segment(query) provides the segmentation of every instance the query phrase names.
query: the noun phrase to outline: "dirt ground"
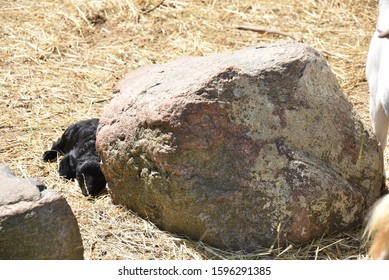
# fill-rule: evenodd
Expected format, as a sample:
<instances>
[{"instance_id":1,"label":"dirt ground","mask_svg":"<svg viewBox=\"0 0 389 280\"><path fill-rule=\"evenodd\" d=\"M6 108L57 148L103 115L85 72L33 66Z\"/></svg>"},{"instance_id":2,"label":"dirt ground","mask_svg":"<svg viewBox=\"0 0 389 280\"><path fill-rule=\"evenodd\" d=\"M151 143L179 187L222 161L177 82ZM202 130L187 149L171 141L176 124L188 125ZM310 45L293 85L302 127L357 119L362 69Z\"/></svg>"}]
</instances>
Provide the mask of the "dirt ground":
<instances>
[{"instance_id":1,"label":"dirt ground","mask_svg":"<svg viewBox=\"0 0 389 280\"><path fill-rule=\"evenodd\" d=\"M110 99L117 83L125 73L144 65L164 62L186 55L202 56L215 53L234 51L245 47L261 45L281 40L294 40L308 44L319 50L327 60L345 93L366 124L370 126L368 114L368 91L364 71L368 47L376 23L377 0L228 0L179 0L152 1L110 0L95 1L79 0L0 0L0 163L9 165L19 177L37 177L50 188L60 192L68 201L79 222L87 259L364 259L367 250L360 240L360 229L331 238L324 238L299 246L292 244L284 248L260 248L252 253L220 251L207 245L161 231L153 225L127 210L112 204L107 194L95 199L88 199L82 196L76 183L63 180L57 174L58 163L45 163L41 161L42 154L61 134L64 128L79 120L99 116ZM242 26L256 27L269 32L255 32L237 29Z\"/></svg>"}]
</instances>

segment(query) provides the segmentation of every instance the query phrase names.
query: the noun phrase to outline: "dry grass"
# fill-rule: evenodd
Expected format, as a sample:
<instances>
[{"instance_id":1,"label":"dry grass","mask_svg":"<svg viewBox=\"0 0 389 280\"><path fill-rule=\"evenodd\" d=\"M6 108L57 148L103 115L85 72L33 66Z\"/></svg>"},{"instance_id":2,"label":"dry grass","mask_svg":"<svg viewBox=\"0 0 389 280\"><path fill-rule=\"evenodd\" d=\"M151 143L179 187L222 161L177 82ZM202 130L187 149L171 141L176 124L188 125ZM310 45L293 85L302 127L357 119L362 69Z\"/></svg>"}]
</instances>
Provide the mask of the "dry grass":
<instances>
[{"instance_id":1,"label":"dry grass","mask_svg":"<svg viewBox=\"0 0 389 280\"><path fill-rule=\"evenodd\" d=\"M331 238L324 238L302 246L289 246L285 248L258 248L257 252L249 254L223 251L160 231L153 225L130 212L112 204L107 194L93 201L84 198L75 183L65 181L58 177L56 164L44 164L40 158L42 154L61 133L63 128L79 120L100 115L118 80L127 72L146 64L161 63L185 55L206 55L219 52L228 52L250 46L269 43L287 37L275 34L263 34L236 29L240 25L274 29L288 33L299 41L312 45L324 54L337 77L344 91L364 120L369 126L367 85L364 74L364 66L370 37L374 29L377 10L377 0L228 0L176 0L155 1L109 0L94 1L80 0L0 0L0 163L8 164L20 176L40 178L48 187L59 192L66 197L78 219L84 243L86 259L364 259L367 251L360 241L360 229Z\"/></svg>"}]
</instances>

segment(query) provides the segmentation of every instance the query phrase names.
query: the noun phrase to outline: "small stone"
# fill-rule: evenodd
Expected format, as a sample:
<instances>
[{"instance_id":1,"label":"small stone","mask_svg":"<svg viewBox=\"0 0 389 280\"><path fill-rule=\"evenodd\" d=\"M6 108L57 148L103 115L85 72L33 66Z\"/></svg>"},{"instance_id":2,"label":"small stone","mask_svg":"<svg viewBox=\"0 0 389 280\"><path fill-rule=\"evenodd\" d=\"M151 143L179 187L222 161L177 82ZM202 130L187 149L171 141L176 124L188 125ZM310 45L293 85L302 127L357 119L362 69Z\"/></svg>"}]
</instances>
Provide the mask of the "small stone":
<instances>
[{"instance_id":1,"label":"small stone","mask_svg":"<svg viewBox=\"0 0 389 280\"><path fill-rule=\"evenodd\" d=\"M0 166L0 259L13 260L11 259L38 260L42 260L83 259L83 246L79 229L76 219L70 207L64 198L57 193L53 191L46 189L42 183L34 179L17 178L8 166Z\"/></svg>"}]
</instances>

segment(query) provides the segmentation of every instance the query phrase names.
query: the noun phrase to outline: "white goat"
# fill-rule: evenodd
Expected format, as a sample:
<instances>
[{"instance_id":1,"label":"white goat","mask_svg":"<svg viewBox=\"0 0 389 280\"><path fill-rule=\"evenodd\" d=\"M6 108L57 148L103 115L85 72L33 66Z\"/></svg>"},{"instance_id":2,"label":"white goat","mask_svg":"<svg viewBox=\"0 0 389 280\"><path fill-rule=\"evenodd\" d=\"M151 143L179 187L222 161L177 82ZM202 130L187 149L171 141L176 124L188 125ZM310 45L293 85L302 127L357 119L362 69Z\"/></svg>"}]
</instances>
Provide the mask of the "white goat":
<instances>
[{"instance_id":1,"label":"white goat","mask_svg":"<svg viewBox=\"0 0 389 280\"><path fill-rule=\"evenodd\" d=\"M379 0L379 15L376 30L371 40L366 67L366 74L369 85L370 94L369 109L374 132L381 146L383 153L386 147L388 127L389 123L389 0ZM372 237L372 241L369 252L370 256L375 259L389 259L389 194L383 197L375 206L372 211L365 231L365 235Z\"/></svg>"},{"instance_id":2,"label":"white goat","mask_svg":"<svg viewBox=\"0 0 389 280\"><path fill-rule=\"evenodd\" d=\"M369 85L370 96L369 109L374 132L381 145L382 151L384 151L387 143L387 134L389 122L389 0L379 0L379 16L376 30L371 40L366 66L366 74Z\"/></svg>"}]
</instances>

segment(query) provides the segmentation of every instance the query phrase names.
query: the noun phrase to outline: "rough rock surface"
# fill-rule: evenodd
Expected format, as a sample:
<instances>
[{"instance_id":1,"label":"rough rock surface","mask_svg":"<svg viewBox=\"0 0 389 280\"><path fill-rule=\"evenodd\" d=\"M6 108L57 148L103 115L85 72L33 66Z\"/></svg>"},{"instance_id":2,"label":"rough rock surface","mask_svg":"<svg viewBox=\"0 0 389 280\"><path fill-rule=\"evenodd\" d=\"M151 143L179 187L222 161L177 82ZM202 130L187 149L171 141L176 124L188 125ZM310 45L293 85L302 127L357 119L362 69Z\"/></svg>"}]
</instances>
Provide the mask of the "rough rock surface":
<instances>
[{"instance_id":1,"label":"rough rock surface","mask_svg":"<svg viewBox=\"0 0 389 280\"><path fill-rule=\"evenodd\" d=\"M146 66L129 73L119 85L119 93L105 109L97 135L97 149L103 160L102 168L109 183L109 190L114 202L125 205L165 230L183 234L221 248L254 250L260 246L270 246L276 242L302 243L323 235L347 230L361 223L366 210L381 195L383 160L375 137L365 127L342 92L334 75L320 54L308 46L293 42L281 42L263 47L254 47L228 54L219 54L206 57L184 57L166 64Z\"/></svg>"},{"instance_id":2,"label":"rough rock surface","mask_svg":"<svg viewBox=\"0 0 389 280\"><path fill-rule=\"evenodd\" d=\"M33 260L37 259L41 260L58 259L83 259L83 246L79 229L77 222L66 200L57 193L53 191L46 189L44 185L37 180L17 178L7 166L0 166L0 259L22 259Z\"/></svg>"}]
</instances>

